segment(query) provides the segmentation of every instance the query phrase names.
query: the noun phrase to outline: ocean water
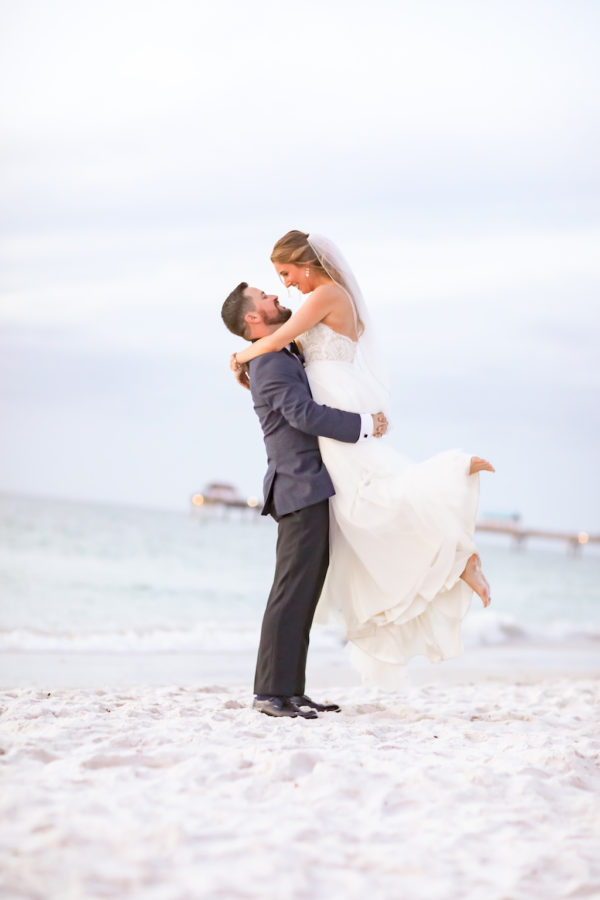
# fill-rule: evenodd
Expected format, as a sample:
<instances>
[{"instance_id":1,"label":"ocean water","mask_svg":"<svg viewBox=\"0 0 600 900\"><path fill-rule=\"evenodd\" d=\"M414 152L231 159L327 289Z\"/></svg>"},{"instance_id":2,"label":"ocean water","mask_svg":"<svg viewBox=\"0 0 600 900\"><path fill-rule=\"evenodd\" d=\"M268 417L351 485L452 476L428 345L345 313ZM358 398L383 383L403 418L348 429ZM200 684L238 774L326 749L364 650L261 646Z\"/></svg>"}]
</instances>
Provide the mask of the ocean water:
<instances>
[{"instance_id":1,"label":"ocean water","mask_svg":"<svg viewBox=\"0 0 600 900\"><path fill-rule=\"evenodd\" d=\"M78 652L120 654L163 652L179 653L256 651L261 619L272 578L275 554L276 524L258 515L218 517L206 511L176 513L0 495L0 652ZM481 536L478 542L487 576L492 586L492 606L484 612L476 596L463 625L464 647L528 642L549 644L565 641L600 642L600 554L588 547L574 558L563 545L539 546L532 542L519 551L511 547L507 539ZM343 640L335 629L313 628L312 644L324 649Z\"/></svg>"}]
</instances>

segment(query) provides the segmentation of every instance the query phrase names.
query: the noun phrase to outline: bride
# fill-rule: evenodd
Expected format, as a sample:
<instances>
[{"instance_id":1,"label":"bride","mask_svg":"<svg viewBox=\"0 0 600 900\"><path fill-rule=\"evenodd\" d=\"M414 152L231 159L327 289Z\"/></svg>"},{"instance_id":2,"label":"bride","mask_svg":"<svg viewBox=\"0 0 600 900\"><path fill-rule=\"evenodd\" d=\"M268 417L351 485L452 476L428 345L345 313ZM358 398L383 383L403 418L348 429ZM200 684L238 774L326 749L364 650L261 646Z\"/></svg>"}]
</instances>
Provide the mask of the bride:
<instances>
[{"instance_id":1,"label":"bride","mask_svg":"<svg viewBox=\"0 0 600 900\"><path fill-rule=\"evenodd\" d=\"M453 449L415 465L380 440L349 444L319 437L319 449L336 491L330 502L330 565L316 615L316 621L341 623L363 680L392 687L403 674L403 666L415 655L425 655L434 663L459 655L462 650L460 629L474 590L487 608L491 595L473 540L479 491L479 470L495 471L488 461ZM325 237L293 230L276 242L270 257L283 284L296 287L307 297L297 312L274 333L258 340L231 357L231 366L239 379L247 362L264 353L278 351L297 338L305 358L305 370L315 402L355 412L389 408L387 387L364 299L350 269L338 248Z\"/></svg>"}]
</instances>

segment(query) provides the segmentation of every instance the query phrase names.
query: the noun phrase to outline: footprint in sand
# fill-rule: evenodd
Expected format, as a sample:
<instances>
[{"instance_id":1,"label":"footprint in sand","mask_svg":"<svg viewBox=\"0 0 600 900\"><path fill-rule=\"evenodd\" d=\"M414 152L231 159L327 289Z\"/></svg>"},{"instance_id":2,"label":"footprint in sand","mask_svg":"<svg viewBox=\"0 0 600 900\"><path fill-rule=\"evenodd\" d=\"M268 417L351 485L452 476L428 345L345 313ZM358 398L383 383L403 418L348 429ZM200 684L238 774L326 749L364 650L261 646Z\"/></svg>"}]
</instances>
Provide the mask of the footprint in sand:
<instances>
[{"instance_id":1,"label":"footprint in sand","mask_svg":"<svg viewBox=\"0 0 600 900\"><path fill-rule=\"evenodd\" d=\"M291 754L288 767L288 773L291 778L296 778L310 774L313 770L317 763L321 761L320 756L303 751L298 751Z\"/></svg>"}]
</instances>

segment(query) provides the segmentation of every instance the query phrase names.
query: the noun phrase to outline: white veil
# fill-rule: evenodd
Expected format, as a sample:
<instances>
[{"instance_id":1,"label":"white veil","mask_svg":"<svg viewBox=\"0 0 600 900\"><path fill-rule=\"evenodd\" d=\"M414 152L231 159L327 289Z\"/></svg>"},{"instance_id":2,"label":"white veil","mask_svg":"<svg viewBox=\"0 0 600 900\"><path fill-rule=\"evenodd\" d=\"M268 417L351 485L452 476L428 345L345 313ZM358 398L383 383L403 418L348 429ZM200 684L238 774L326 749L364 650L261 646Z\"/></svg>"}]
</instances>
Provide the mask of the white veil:
<instances>
[{"instance_id":1,"label":"white veil","mask_svg":"<svg viewBox=\"0 0 600 900\"><path fill-rule=\"evenodd\" d=\"M357 327L359 337L358 348L358 361L361 366L373 379L381 393L381 407L384 411L389 409L389 385L382 355L380 351L363 295L350 267L340 250L332 241L322 235L311 233L308 237L308 242L326 272L348 295L358 318Z\"/></svg>"}]
</instances>

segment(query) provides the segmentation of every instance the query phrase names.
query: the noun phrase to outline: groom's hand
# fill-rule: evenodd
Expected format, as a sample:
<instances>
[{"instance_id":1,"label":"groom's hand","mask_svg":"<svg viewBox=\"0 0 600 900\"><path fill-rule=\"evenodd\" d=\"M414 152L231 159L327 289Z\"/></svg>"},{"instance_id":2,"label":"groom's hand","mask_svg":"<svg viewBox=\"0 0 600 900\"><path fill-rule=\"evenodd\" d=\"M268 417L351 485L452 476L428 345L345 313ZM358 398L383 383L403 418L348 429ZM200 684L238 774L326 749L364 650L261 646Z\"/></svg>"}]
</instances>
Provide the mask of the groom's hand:
<instances>
[{"instance_id":1,"label":"groom's hand","mask_svg":"<svg viewBox=\"0 0 600 900\"><path fill-rule=\"evenodd\" d=\"M387 433L389 423L383 412L379 412L376 414L372 414L373 424L373 435L376 437L381 437Z\"/></svg>"}]
</instances>

